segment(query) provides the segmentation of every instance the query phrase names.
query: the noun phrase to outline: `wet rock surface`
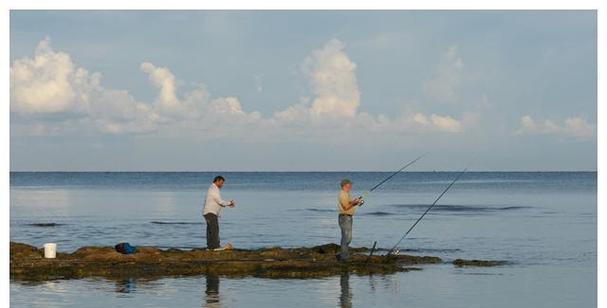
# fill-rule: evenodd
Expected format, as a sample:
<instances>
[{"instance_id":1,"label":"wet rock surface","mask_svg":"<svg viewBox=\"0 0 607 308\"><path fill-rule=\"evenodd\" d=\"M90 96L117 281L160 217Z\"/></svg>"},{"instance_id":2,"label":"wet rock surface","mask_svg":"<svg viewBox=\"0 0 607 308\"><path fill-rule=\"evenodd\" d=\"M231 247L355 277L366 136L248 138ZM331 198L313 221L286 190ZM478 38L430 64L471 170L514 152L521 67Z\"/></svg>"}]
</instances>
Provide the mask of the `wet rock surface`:
<instances>
[{"instance_id":1,"label":"wet rock surface","mask_svg":"<svg viewBox=\"0 0 607 308\"><path fill-rule=\"evenodd\" d=\"M508 264L508 262L506 261L500 261L478 260L473 260L457 259L452 262L455 266L462 267L470 266L471 267L486 267L499 266Z\"/></svg>"},{"instance_id":2,"label":"wet rock surface","mask_svg":"<svg viewBox=\"0 0 607 308\"><path fill-rule=\"evenodd\" d=\"M443 263L439 257L402 255L389 257L377 256L368 257L368 248L352 248L353 255L348 262L340 262L335 258L340 246L334 244L330 244L306 248L282 248L278 247L249 250L236 249L227 251L211 251L199 249L191 250L169 249L163 250L153 247L137 247L137 253L124 255L115 251L113 247L82 247L72 253L57 253L56 259L44 259L43 250L26 244L10 242L10 276L12 280L39 281L55 279L73 279L89 277L101 277L114 279L129 278L150 278L203 275L248 276L271 278L313 278L337 275L346 272L360 275L379 274L389 274L417 269L413 265ZM475 260L477 262L493 262Z\"/></svg>"}]
</instances>

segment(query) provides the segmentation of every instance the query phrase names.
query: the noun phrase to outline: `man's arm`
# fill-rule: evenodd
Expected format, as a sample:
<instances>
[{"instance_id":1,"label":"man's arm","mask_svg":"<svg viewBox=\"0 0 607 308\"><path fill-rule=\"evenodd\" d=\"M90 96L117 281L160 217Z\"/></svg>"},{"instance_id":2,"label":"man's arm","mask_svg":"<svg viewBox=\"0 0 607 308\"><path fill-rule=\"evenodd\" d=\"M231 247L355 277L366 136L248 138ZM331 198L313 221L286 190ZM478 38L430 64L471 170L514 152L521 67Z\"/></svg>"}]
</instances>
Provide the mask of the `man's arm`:
<instances>
[{"instance_id":1,"label":"man's arm","mask_svg":"<svg viewBox=\"0 0 607 308\"><path fill-rule=\"evenodd\" d=\"M362 203L360 198L355 198L357 199L350 200L349 203L350 207L347 209L353 208L351 207L357 206Z\"/></svg>"},{"instance_id":2,"label":"man's arm","mask_svg":"<svg viewBox=\"0 0 607 308\"><path fill-rule=\"evenodd\" d=\"M351 200L348 200L347 197L343 196L345 197L340 197L340 204L341 208L345 211L347 211L356 206L360 203L359 198Z\"/></svg>"},{"instance_id":3,"label":"man's arm","mask_svg":"<svg viewBox=\"0 0 607 308\"><path fill-rule=\"evenodd\" d=\"M218 204L223 207L229 206L233 206L234 205L234 201L233 200L227 201L221 199L219 192L215 191L212 195L213 200Z\"/></svg>"}]
</instances>

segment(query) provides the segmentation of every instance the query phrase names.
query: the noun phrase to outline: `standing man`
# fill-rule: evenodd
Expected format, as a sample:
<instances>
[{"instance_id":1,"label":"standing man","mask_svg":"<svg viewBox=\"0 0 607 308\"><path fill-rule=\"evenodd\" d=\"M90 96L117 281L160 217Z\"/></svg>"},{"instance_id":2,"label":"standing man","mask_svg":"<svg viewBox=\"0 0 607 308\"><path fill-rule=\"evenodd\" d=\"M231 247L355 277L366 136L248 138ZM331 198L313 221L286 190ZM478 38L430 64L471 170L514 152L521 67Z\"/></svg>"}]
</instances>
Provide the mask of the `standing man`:
<instances>
[{"instance_id":1,"label":"standing man","mask_svg":"<svg viewBox=\"0 0 607 308\"><path fill-rule=\"evenodd\" d=\"M207 226L206 232L207 242L207 248L211 250L220 248L218 217L221 216L222 209L227 206L232 208L235 207L235 200L226 201L222 200L220 194L220 190L226 180L221 176L216 176L213 181L208 190L205 199L203 213Z\"/></svg>"},{"instance_id":2,"label":"standing man","mask_svg":"<svg viewBox=\"0 0 607 308\"><path fill-rule=\"evenodd\" d=\"M342 261L345 261L349 258L348 247L352 239L352 226L353 220L352 216L354 215L356 209L355 207L363 204L364 202L361 197L354 199L350 199L349 193L352 187L352 182L348 179L343 179L341 182L341 190L338 195L337 205L338 213L339 213L338 220L341 231L341 251L338 258Z\"/></svg>"}]
</instances>

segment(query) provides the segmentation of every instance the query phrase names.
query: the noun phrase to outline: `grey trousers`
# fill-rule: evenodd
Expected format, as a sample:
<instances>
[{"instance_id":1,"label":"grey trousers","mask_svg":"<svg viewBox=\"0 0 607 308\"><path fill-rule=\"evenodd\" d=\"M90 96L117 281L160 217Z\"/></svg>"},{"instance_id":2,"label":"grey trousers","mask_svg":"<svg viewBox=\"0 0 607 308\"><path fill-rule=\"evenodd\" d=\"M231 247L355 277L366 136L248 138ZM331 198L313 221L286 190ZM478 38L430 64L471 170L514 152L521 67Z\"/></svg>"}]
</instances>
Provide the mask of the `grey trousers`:
<instances>
[{"instance_id":1,"label":"grey trousers","mask_svg":"<svg viewBox=\"0 0 607 308\"><path fill-rule=\"evenodd\" d=\"M219 229L218 218L216 214L209 213L204 216L207 226L206 230L207 248L212 249L220 248Z\"/></svg>"},{"instance_id":2,"label":"grey trousers","mask_svg":"<svg viewBox=\"0 0 607 308\"><path fill-rule=\"evenodd\" d=\"M338 220L341 231L341 247L340 258L343 260L349 258L348 246L351 242L352 238L352 225L353 221L352 216L343 214L338 215Z\"/></svg>"}]
</instances>

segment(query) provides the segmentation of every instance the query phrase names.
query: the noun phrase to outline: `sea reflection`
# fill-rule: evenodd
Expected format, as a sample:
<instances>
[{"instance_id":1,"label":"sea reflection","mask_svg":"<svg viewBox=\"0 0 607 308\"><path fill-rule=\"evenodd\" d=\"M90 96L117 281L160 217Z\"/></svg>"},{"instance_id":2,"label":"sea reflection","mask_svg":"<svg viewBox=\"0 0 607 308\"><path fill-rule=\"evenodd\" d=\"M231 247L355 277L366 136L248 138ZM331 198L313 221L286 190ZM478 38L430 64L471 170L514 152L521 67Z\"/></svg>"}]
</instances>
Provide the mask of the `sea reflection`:
<instances>
[{"instance_id":1,"label":"sea reflection","mask_svg":"<svg viewBox=\"0 0 607 308\"><path fill-rule=\"evenodd\" d=\"M63 216L70 213L70 207L74 206L73 193L66 189L27 189L11 188L10 194L11 214L11 218L18 217L24 217L37 219L44 218L51 216Z\"/></svg>"},{"instance_id":2,"label":"sea reflection","mask_svg":"<svg viewBox=\"0 0 607 308\"><path fill-rule=\"evenodd\" d=\"M221 307L219 291L219 285L220 279L218 275L208 273L206 276L206 284L205 297L203 301L203 307L215 308L216 307Z\"/></svg>"},{"instance_id":3,"label":"sea reflection","mask_svg":"<svg viewBox=\"0 0 607 308\"><path fill-rule=\"evenodd\" d=\"M352 292L349 284L350 276L349 272L343 272L340 277L340 284L341 290L339 299L340 305L341 308L351 308L352 306Z\"/></svg>"},{"instance_id":4,"label":"sea reflection","mask_svg":"<svg viewBox=\"0 0 607 308\"><path fill-rule=\"evenodd\" d=\"M124 279L116 281L115 286L115 292L124 294L128 294L134 292L136 289L137 284L136 280L132 278L127 278L129 279Z\"/></svg>"}]
</instances>

